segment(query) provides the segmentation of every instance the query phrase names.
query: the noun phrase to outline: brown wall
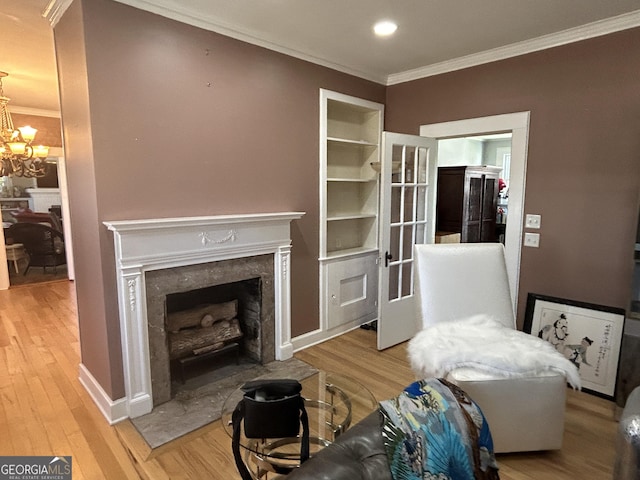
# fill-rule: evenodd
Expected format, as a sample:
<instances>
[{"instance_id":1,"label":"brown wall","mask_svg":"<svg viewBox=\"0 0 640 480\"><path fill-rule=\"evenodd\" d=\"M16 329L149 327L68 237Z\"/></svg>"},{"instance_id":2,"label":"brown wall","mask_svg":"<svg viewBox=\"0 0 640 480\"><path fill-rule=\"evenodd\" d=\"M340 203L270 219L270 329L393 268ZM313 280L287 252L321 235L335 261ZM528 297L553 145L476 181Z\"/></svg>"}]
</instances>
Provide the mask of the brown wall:
<instances>
[{"instance_id":1,"label":"brown wall","mask_svg":"<svg viewBox=\"0 0 640 480\"><path fill-rule=\"evenodd\" d=\"M640 28L546 51L386 88L372 83L107 0L76 0L55 29L73 232L83 362L113 399L123 396L123 386L112 236L101 223L106 220L298 210L308 213L293 225L292 292L292 332L294 336L318 327L318 88L325 88L377 101L386 101L386 129L417 134L421 124L529 110L531 117L525 212L542 214L541 248L523 249L519 307L521 324L527 291L626 308L630 294L631 262L640 191Z\"/></svg>"},{"instance_id":2,"label":"brown wall","mask_svg":"<svg viewBox=\"0 0 640 480\"><path fill-rule=\"evenodd\" d=\"M634 245L640 193L640 28L631 30L489 64L392 86L387 89L386 108L386 130L418 134L420 125L513 112L531 111L526 180L525 213L542 214L540 248L522 248L518 322L522 326L527 293L532 292L593 303L625 308L629 305Z\"/></svg>"},{"instance_id":3,"label":"brown wall","mask_svg":"<svg viewBox=\"0 0 640 480\"><path fill-rule=\"evenodd\" d=\"M385 94L385 87L107 0L76 0L54 30L59 63L65 147L69 184L83 362L113 399L123 395L112 234L101 223L108 220L305 210L306 216L292 224L292 335L298 335L318 327L318 175L319 87L382 102Z\"/></svg>"},{"instance_id":4,"label":"brown wall","mask_svg":"<svg viewBox=\"0 0 640 480\"><path fill-rule=\"evenodd\" d=\"M50 147L62 147L61 126L61 122L60 118L54 117L47 117L36 115L11 113L11 117L15 127L19 127L27 125L37 129L37 133L34 141L34 145L46 145Z\"/></svg>"},{"instance_id":5,"label":"brown wall","mask_svg":"<svg viewBox=\"0 0 640 480\"><path fill-rule=\"evenodd\" d=\"M104 250L108 250L109 244L103 233L98 215L97 190L93 160L93 148L84 42L84 27L82 23L82 5L76 1L69 8L57 26L54 33L62 110L64 142L73 244L74 268L82 359L84 365L113 399L122 397L124 392L119 325L117 319L117 305L110 304L106 299L114 285L115 269L113 265L103 266ZM103 276L110 279L110 284Z\"/></svg>"}]
</instances>

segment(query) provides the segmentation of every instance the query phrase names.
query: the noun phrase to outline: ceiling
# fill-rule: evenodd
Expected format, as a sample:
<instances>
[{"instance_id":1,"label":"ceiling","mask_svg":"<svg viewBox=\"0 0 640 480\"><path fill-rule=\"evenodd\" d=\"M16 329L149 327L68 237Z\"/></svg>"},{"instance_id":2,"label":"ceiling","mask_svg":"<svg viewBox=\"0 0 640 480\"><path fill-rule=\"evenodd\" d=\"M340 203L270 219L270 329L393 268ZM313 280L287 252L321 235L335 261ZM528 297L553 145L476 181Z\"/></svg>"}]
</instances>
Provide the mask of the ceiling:
<instances>
[{"instance_id":1,"label":"ceiling","mask_svg":"<svg viewBox=\"0 0 640 480\"><path fill-rule=\"evenodd\" d=\"M321 0L116 0L123 3L353 74L384 84L391 84L508 57L640 25L640 0ZM0 70L11 74L4 81L4 94L11 98L10 108L16 112L22 107L59 111L52 30L48 20L41 16L49 4L68 4L72 0L3 0L0 15ZM372 32L373 23L381 19L392 19L399 25L396 34L386 38L375 37Z\"/></svg>"}]
</instances>

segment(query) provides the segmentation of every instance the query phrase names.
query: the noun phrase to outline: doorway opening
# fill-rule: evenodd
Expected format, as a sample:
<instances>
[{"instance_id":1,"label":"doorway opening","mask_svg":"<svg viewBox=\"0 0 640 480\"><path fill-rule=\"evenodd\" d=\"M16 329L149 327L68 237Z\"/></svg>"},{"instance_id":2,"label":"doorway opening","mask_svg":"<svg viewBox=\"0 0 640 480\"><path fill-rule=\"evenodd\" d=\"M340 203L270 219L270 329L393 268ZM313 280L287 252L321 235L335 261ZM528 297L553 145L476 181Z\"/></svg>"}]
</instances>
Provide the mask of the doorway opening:
<instances>
[{"instance_id":1,"label":"doorway opening","mask_svg":"<svg viewBox=\"0 0 640 480\"><path fill-rule=\"evenodd\" d=\"M514 312L517 311L520 264L523 230L524 206L524 199L526 179L526 166L530 112L527 111L447 122L420 126L420 135L438 139L457 138L507 132L511 132L511 153L509 159L508 221L505 227L504 237L505 245L505 254L512 299L514 303Z\"/></svg>"},{"instance_id":2,"label":"doorway opening","mask_svg":"<svg viewBox=\"0 0 640 480\"><path fill-rule=\"evenodd\" d=\"M471 136L438 140L438 198L436 220L436 242L498 242L504 244L508 212L511 148L511 132Z\"/></svg>"},{"instance_id":3,"label":"doorway opening","mask_svg":"<svg viewBox=\"0 0 640 480\"><path fill-rule=\"evenodd\" d=\"M74 280L74 275L69 216L69 210L64 157L60 155L49 158L49 171L47 176L39 178L7 177L0 177L0 203L2 204L3 232L0 236L0 290L15 286L59 280ZM19 233L10 227L19 223L35 226L27 232L23 228Z\"/></svg>"}]
</instances>

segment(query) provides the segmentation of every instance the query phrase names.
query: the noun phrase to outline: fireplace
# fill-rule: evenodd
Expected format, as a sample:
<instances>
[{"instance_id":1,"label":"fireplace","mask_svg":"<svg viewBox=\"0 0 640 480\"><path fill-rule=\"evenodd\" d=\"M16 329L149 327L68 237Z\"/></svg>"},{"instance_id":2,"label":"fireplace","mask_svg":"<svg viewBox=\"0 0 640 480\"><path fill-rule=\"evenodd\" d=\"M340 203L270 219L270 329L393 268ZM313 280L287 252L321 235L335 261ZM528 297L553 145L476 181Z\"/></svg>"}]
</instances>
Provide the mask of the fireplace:
<instances>
[{"instance_id":1,"label":"fireplace","mask_svg":"<svg viewBox=\"0 0 640 480\"><path fill-rule=\"evenodd\" d=\"M187 374L200 373L223 366L235 359L236 364L240 364L240 357L247 359L254 363L262 364L262 299L262 282L260 277L170 294L166 296L165 327L171 372L172 397L175 396L176 379L181 384L185 384Z\"/></svg>"},{"instance_id":2,"label":"fireplace","mask_svg":"<svg viewBox=\"0 0 640 480\"><path fill-rule=\"evenodd\" d=\"M274 281L274 255L256 255L248 257L150 271L145 274L147 314L153 406L157 406L171 399L171 345L172 333L167 327L167 317L185 315L199 315L198 322L207 315L224 315L225 313L216 314L213 307L206 305L223 305L233 301L238 301L243 318L242 325L238 322L243 334L241 353L252 358L257 363L267 363L276 359L275 350L274 315L275 300ZM173 361L174 370L181 367ZM255 318L256 309L259 316Z\"/></svg>"},{"instance_id":3,"label":"fireplace","mask_svg":"<svg viewBox=\"0 0 640 480\"><path fill-rule=\"evenodd\" d=\"M104 222L114 234L120 319L126 396L124 400L128 416L133 418L149 413L153 407L171 399L171 365L166 315L180 310L188 297L200 294L202 290L219 289L211 298L229 298L223 285L258 281L261 293L259 321L247 322L243 336L253 338L253 349L260 352L259 362L289 359L293 353L290 332L290 222L303 216L300 212L279 213ZM249 348L243 342L241 350Z\"/></svg>"}]
</instances>

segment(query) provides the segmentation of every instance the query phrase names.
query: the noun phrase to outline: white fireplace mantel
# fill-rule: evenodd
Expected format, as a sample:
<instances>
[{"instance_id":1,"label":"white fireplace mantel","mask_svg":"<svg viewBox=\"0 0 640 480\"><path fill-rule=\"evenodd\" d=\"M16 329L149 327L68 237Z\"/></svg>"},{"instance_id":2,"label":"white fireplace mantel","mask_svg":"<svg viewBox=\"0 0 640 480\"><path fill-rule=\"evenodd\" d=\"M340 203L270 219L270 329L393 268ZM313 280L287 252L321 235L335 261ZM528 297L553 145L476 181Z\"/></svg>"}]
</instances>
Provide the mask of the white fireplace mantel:
<instances>
[{"instance_id":1,"label":"white fireplace mantel","mask_svg":"<svg viewBox=\"0 0 640 480\"><path fill-rule=\"evenodd\" d=\"M272 213L136 220L103 222L114 234L119 309L125 383L125 394L123 415L133 418L151 412L153 404L146 305L145 271L176 267L267 254L274 254L275 326L275 347L276 359L283 360L290 358L293 354L290 323L290 222L303 216L305 212L280 212Z\"/></svg>"}]
</instances>

